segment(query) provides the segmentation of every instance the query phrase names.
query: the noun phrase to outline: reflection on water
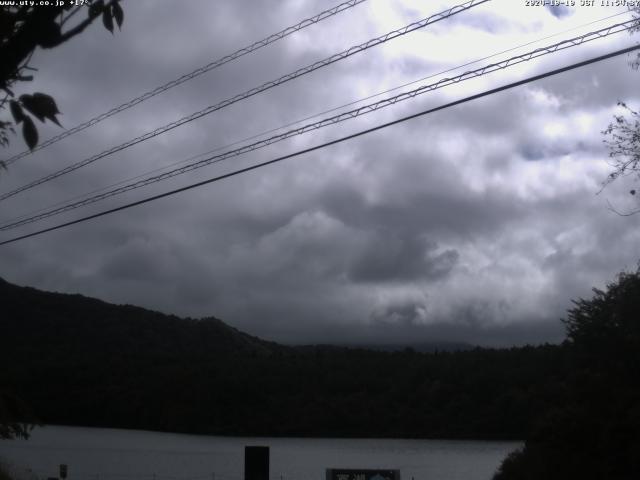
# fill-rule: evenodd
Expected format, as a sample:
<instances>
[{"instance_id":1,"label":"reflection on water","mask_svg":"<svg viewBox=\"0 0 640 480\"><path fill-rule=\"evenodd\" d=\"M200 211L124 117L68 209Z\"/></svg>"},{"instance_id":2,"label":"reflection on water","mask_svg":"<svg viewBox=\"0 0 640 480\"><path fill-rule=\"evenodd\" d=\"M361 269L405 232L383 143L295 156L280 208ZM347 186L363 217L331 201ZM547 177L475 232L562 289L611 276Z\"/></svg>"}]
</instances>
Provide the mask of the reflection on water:
<instances>
[{"instance_id":1,"label":"reflection on water","mask_svg":"<svg viewBox=\"0 0 640 480\"><path fill-rule=\"evenodd\" d=\"M262 438L236 438L186 435L122 430L67 427L45 427L35 430L29 441L0 441L0 458L22 469L31 469L40 479L58 475L58 464L69 464L69 480L128 480L133 478L151 480L241 480L243 476L243 454L245 445L270 445L271 476L273 480L324 480L325 468L377 468L400 469L402 480L488 480L507 453L519 446L517 442L453 441L430 440Z\"/></svg>"}]
</instances>

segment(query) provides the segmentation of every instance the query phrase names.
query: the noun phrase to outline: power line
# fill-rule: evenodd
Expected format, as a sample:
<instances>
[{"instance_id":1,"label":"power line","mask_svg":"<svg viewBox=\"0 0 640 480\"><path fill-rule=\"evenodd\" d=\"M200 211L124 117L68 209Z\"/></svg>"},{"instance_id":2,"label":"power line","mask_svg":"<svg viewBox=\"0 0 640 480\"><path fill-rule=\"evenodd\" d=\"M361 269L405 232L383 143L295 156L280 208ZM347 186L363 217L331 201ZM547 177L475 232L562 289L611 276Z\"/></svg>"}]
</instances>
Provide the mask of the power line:
<instances>
[{"instance_id":1,"label":"power line","mask_svg":"<svg viewBox=\"0 0 640 480\"><path fill-rule=\"evenodd\" d=\"M314 122L221 154L212 156L184 166L113 189L57 208L53 208L42 213L8 223L0 226L0 231L6 231L88 205L133 190L177 176L234 157L250 152L299 135L379 110L428 92L516 65L549 54L577 46L590 41L627 30L636 25L637 21L633 19L544 47L539 48L462 74L455 77L441 79L437 82L419 87L415 89L330 117Z\"/></svg>"},{"instance_id":2,"label":"power line","mask_svg":"<svg viewBox=\"0 0 640 480\"><path fill-rule=\"evenodd\" d=\"M444 70L361 98L296 120L280 126L222 145L201 153L176 162L141 173L79 195L57 202L52 205L27 212L6 220L12 223L76 200L87 198L93 195L124 184L167 169L188 163L201 157L247 142L321 116L365 101L400 89L480 62L554 37L612 18L627 14L629 12L623 11L587 23L530 41L454 67L448 68Z\"/></svg>"},{"instance_id":3,"label":"power line","mask_svg":"<svg viewBox=\"0 0 640 480\"><path fill-rule=\"evenodd\" d=\"M231 143L219 146L207 151L167 165L145 172L93 190L56 203L48 207L40 208L14 217L6 221L13 223L75 200L83 199L93 195L124 184L167 169L178 165L182 165L215 152L226 149L263 136L318 117L325 114L333 112L400 89L480 62L536 43L616 17L628 14L625 10L584 24L533 40L487 56L408 82L329 109L314 114L265 131L242 138Z\"/></svg>"},{"instance_id":4,"label":"power line","mask_svg":"<svg viewBox=\"0 0 640 480\"><path fill-rule=\"evenodd\" d=\"M553 70L469 96L462 99L429 109L349 135L264 162L240 169L183 187L91 215L7 240L0 242L1 246L77 224L167 197L244 173L279 162L353 139L400 123L455 106L519 86L585 66L640 49L640 44L629 47Z\"/></svg>"},{"instance_id":5,"label":"power line","mask_svg":"<svg viewBox=\"0 0 640 480\"><path fill-rule=\"evenodd\" d=\"M76 163L4 194L0 195L0 201L4 200L24 191L69 173L107 156L147 140L233 104L267 90L331 64L367 50L373 47L416 30L445 19L491 0L470 0L462 4L457 5L446 10L380 36L331 56L266 83L187 116L93 156Z\"/></svg>"},{"instance_id":6,"label":"power line","mask_svg":"<svg viewBox=\"0 0 640 480\"><path fill-rule=\"evenodd\" d=\"M32 153L45 148L67 137L92 126L114 115L130 108L172 88L188 81L221 66L282 39L298 31L320 22L362 3L367 0L349 0L314 16L303 20L295 25L286 28L263 39L207 64L162 85L89 120L59 134L38 145L32 150L26 150L6 160L4 164L9 165L22 158Z\"/></svg>"},{"instance_id":7,"label":"power line","mask_svg":"<svg viewBox=\"0 0 640 480\"><path fill-rule=\"evenodd\" d=\"M0 230L4 231L85 206L107 198L179 175L233 157L238 156L298 135L375 111L433 90L465 80L476 77L551 53L578 45L599 38L626 30L631 26L635 25L635 20L628 21L545 47L534 50L473 71L466 72L456 77L444 79L432 84L420 87L414 90L407 92L316 122L222 154L207 158L191 164L108 191L61 207L49 210L44 213L25 218L0 226Z\"/></svg>"}]
</instances>

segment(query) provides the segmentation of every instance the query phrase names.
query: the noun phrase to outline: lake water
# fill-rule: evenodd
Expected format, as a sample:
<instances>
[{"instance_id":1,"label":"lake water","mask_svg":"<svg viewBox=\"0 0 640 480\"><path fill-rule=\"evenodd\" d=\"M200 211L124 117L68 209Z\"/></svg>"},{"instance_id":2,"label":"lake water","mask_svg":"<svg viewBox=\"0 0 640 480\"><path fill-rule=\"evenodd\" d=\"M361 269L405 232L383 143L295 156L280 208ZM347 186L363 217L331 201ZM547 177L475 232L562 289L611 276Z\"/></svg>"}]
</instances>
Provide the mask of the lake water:
<instances>
[{"instance_id":1,"label":"lake water","mask_svg":"<svg viewBox=\"0 0 640 480\"><path fill-rule=\"evenodd\" d=\"M111 480L242 480L244 469L244 445L266 445L270 447L270 474L272 480L325 480L325 468L376 468L399 469L403 480L489 480L503 458L521 444L515 442L455 441L425 440L257 438L237 438L202 436L122 430L49 426L36 429L28 441L0 441L0 461L7 463L24 478L45 478L58 475L58 464L69 464L68 480ZM32 473L24 474L29 469Z\"/></svg>"}]
</instances>

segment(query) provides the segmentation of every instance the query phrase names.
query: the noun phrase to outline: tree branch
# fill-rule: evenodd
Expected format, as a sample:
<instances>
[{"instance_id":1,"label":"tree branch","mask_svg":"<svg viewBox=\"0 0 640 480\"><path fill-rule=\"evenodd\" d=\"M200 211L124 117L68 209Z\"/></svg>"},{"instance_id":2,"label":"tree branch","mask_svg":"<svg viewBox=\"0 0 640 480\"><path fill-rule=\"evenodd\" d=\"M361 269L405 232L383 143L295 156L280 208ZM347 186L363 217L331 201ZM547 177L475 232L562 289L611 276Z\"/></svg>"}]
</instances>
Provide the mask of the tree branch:
<instances>
[{"instance_id":1,"label":"tree branch","mask_svg":"<svg viewBox=\"0 0 640 480\"><path fill-rule=\"evenodd\" d=\"M73 9L71 13L61 20L60 25L61 27L69 20L78 12L85 7L79 6Z\"/></svg>"},{"instance_id":2,"label":"tree branch","mask_svg":"<svg viewBox=\"0 0 640 480\"><path fill-rule=\"evenodd\" d=\"M61 44L72 38L85 30L97 17L89 17L73 28L62 34L61 35L58 42L54 43L49 47L46 48L52 48Z\"/></svg>"}]
</instances>

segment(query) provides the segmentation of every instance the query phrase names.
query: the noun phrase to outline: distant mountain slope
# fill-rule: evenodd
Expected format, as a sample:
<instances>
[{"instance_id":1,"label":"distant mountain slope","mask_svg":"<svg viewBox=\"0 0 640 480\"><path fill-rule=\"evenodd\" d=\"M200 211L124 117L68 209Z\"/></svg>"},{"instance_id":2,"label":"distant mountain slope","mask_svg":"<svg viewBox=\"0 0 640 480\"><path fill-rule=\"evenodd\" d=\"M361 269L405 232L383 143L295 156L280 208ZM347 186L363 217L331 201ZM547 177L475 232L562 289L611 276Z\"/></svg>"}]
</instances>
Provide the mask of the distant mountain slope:
<instances>
[{"instance_id":1,"label":"distant mountain slope","mask_svg":"<svg viewBox=\"0 0 640 480\"><path fill-rule=\"evenodd\" d=\"M46 292L28 287L19 287L0 279L0 310L3 319L0 323L0 347L4 342L24 339L23 347L49 345L63 354L90 350L94 353L111 354L125 354L145 352L151 355L171 355L204 356L220 354L270 354L283 348L279 345L259 339L239 331L216 318L185 319L129 305L116 305L84 296ZM13 344L12 349L20 346Z\"/></svg>"},{"instance_id":2,"label":"distant mountain slope","mask_svg":"<svg viewBox=\"0 0 640 480\"><path fill-rule=\"evenodd\" d=\"M362 349L385 352L415 351L421 353L451 352L473 350L475 345L461 342L454 342L434 341L432 342L395 343L346 343L337 345L349 348L353 348Z\"/></svg>"},{"instance_id":3,"label":"distant mountain slope","mask_svg":"<svg viewBox=\"0 0 640 480\"><path fill-rule=\"evenodd\" d=\"M328 346L287 347L255 338L239 331L214 318L198 320L180 318L131 306L120 306L77 295L49 293L0 281L0 388L23 398L43 423L95 426L228 435L462 438L521 438L539 411L562 400L565 373L565 349L551 345L498 350L474 348L466 351L422 353L414 350L384 351Z\"/></svg>"}]
</instances>

